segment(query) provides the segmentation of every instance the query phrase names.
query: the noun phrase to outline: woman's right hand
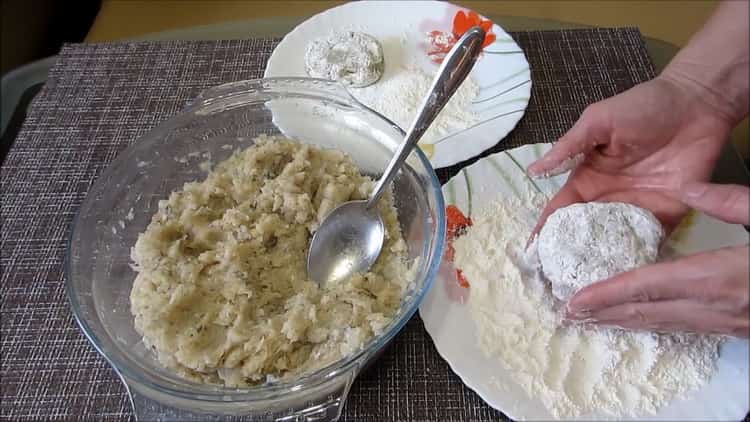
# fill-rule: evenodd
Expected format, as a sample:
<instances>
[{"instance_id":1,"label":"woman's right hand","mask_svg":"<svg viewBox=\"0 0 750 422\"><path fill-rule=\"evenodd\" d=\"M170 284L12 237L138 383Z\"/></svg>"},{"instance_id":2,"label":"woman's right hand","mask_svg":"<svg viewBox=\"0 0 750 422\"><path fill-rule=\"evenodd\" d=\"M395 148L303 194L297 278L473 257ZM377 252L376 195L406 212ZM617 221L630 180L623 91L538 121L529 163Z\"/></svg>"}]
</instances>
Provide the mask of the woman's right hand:
<instances>
[{"instance_id":1,"label":"woman's right hand","mask_svg":"<svg viewBox=\"0 0 750 422\"><path fill-rule=\"evenodd\" d=\"M601 201L631 203L652 211L668 230L676 225L687 212L687 207L673 196L684 183L707 181L722 147L728 136L734 122L706 100L707 96L699 87L678 77L662 75L622 93L589 106L576 123L553 147L546 155L527 168L532 177L552 174L567 160L577 156L584 160L574 168L565 185L550 201L543 212L535 232L542 226L548 215L557 209L578 202Z\"/></svg>"},{"instance_id":2,"label":"woman's right hand","mask_svg":"<svg viewBox=\"0 0 750 422\"><path fill-rule=\"evenodd\" d=\"M587 108L576 123L543 158L529 166L529 174L538 175L552 173L573 156L585 159L571 174L566 184L545 209L535 231L540 228L547 216L556 209L573 203L598 200L629 202L651 210L669 230L677 224L686 211L685 205L667 195L664 191L677 192L685 183L706 181L733 126L747 116L750 109L750 56L746 43L750 35L750 24L747 18L750 8L750 1L725 1L720 3L707 23L673 59L660 76L613 97L594 104Z\"/></svg>"}]
</instances>

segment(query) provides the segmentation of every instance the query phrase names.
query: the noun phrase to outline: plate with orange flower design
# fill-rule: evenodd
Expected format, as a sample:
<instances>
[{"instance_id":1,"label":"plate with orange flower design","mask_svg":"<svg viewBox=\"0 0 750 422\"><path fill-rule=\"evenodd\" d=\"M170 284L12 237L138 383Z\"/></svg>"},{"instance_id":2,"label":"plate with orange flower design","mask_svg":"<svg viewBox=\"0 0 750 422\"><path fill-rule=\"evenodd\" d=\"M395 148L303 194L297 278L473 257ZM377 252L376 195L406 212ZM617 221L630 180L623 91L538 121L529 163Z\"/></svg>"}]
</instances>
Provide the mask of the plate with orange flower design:
<instances>
[{"instance_id":1,"label":"plate with orange flower design","mask_svg":"<svg viewBox=\"0 0 750 422\"><path fill-rule=\"evenodd\" d=\"M434 126L440 126L424 136L420 146L436 168L450 166L478 155L497 144L512 130L523 116L531 96L531 72L524 53L512 37L499 26L472 11L450 3L434 1L359 1L345 4L325 11L306 20L284 37L269 59L264 77L305 76L305 52L310 41L330 35L334 31L360 31L375 37L382 45L385 58L385 71L381 80L368 88L348 88L353 96L404 128L411 122L423 93L411 91L410 86L421 85L411 79L415 75L425 75L430 78L436 73L441 59L459 36L471 26L478 25L488 31L482 55L467 80L454 98L455 106L448 106ZM408 98L380 100L389 95L404 96Z\"/></svg>"},{"instance_id":2,"label":"plate with orange flower design","mask_svg":"<svg viewBox=\"0 0 750 422\"><path fill-rule=\"evenodd\" d=\"M533 180L526 175L525 168L548 152L552 144L527 145L487 156L464 169L442 186L447 212L449 241L439 273L418 310L425 327L440 354L467 386L479 394L489 405L515 420L555 420L542 399L529 393L529 385L515 377L500 356L489 354L481 346L477 308L471 311L474 292L488 292L488 287L479 285L484 281L468 279L450 263L452 248L450 239L452 233L467 225L495 201L520 204L517 217L527 222L529 231L537 219L545 200L553 196L565 184L568 173L547 179ZM728 339L720 347L716 371L708 382L686 397L673 400L654 413L624 417L628 420L698 421L717 420L742 420L750 407L750 353L748 340ZM729 246L747 244L749 236L742 226L725 223L701 213L692 213L666 242L672 253L678 256ZM570 416L565 420L622 420L623 416L599 412ZM528 198L533 196L542 200L533 204ZM561 401L568 392L557 397ZM498 325L497 330L507 329ZM527 241L524 236L519 242Z\"/></svg>"}]
</instances>

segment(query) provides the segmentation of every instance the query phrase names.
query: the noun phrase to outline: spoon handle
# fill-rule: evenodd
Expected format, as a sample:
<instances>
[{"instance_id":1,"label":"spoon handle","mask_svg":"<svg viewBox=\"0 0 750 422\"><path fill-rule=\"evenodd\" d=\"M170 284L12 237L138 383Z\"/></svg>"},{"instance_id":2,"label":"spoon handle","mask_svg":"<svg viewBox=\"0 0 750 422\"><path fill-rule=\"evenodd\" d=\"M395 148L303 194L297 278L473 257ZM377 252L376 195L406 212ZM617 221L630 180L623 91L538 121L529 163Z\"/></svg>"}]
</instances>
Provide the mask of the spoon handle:
<instances>
[{"instance_id":1,"label":"spoon handle","mask_svg":"<svg viewBox=\"0 0 750 422\"><path fill-rule=\"evenodd\" d=\"M430 125L471 71L476 60L481 52L485 34L481 27L475 26L466 31L451 49L440 67L429 91L423 100L418 113L397 151L373 191L368 201L367 207L371 208L375 205L406 159Z\"/></svg>"}]
</instances>

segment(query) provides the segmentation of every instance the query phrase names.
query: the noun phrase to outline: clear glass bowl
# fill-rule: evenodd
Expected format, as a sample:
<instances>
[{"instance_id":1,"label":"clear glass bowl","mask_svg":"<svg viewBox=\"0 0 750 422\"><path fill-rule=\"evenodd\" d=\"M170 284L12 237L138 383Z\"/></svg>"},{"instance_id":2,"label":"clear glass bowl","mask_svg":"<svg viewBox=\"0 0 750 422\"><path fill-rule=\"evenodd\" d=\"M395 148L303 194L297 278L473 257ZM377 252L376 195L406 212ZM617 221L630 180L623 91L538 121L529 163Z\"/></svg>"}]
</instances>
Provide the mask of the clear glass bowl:
<instances>
[{"instance_id":1,"label":"clear glass bowl","mask_svg":"<svg viewBox=\"0 0 750 422\"><path fill-rule=\"evenodd\" d=\"M439 183L426 157L419 151L414 152L394 182L394 195L400 223L412 258L419 259L416 278L397 315L383 334L371 340L363 350L316 372L292 381L241 389L193 383L177 376L162 368L143 344L133 325L129 296L135 274L130 265L130 249L157 209L158 201L188 181L204 179L206 172L205 162L220 162L236 149L250 146L254 137L263 134L281 134L308 143L341 150L351 155L362 171L375 177L380 175L405 134L396 125L356 101L340 85L327 81L302 78L271 78L230 83L207 90L183 111L151 131L119 155L97 180L81 207L72 231L66 265L67 292L76 320L87 337L118 373L128 389L137 418L144 420L206 420L208 415L254 415L260 420L335 420L339 415L350 385L361 369L381 351L413 315L435 276L443 250L445 230L444 204Z\"/></svg>"}]
</instances>

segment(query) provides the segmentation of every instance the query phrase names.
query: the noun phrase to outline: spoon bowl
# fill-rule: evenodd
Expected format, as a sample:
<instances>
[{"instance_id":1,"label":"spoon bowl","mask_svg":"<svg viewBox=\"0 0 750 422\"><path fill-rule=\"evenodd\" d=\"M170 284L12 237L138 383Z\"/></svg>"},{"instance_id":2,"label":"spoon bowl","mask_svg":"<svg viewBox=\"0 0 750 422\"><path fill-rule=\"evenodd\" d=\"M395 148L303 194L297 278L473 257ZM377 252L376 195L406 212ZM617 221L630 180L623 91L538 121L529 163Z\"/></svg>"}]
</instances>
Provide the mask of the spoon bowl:
<instances>
[{"instance_id":1,"label":"spoon bowl","mask_svg":"<svg viewBox=\"0 0 750 422\"><path fill-rule=\"evenodd\" d=\"M335 282L353 274L366 272L376 261L381 251L385 236L385 227L383 221L376 208L368 208L368 201L358 200L343 203L331 211L325 219L326 225L325 229L316 231L311 241L307 265L309 276L320 283ZM315 265L316 262L330 262L334 265Z\"/></svg>"}]
</instances>

